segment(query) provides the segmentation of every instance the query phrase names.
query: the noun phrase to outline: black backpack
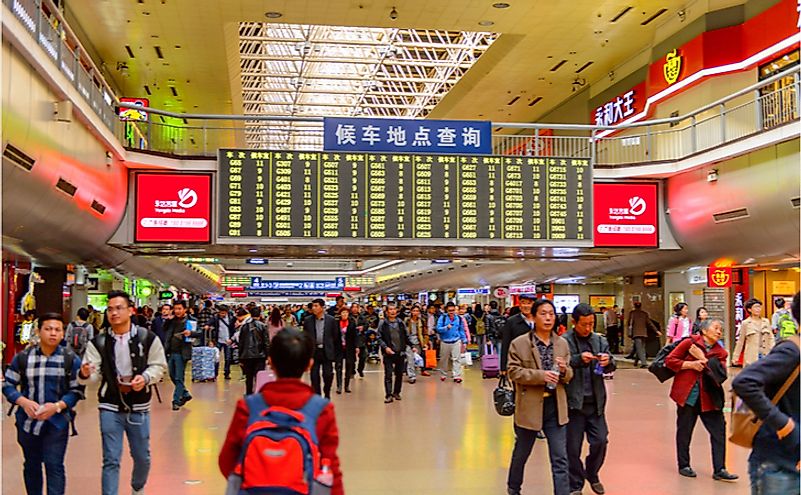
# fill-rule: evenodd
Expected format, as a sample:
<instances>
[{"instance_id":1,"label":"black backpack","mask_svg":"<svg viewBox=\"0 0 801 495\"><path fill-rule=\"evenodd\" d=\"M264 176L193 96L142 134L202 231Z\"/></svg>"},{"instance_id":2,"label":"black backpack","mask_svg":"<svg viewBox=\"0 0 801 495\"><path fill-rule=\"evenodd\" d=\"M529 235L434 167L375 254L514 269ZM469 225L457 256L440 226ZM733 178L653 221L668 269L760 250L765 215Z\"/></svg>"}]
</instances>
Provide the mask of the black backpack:
<instances>
[{"instance_id":1,"label":"black backpack","mask_svg":"<svg viewBox=\"0 0 801 495\"><path fill-rule=\"evenodd\" d=\"M660 382L664 382L674 377L676 373L667 367L665 363L666 358L684 339L680 340L666 345L660 349L648 369Z\"/></svg>"},{"instance_id":2,"label":"black backpack","mask_svg":"<svg viewBox=\"0 0 801 495\"><path fill-rule=\"evenodd\" d=\"M74 361L80 358L70 348L63 347L64 357L64 380L59 385L57 393L60 397L64 392L64 389L69 389L69 385L73 378L73 371ZM28 386L27 381L27 373L26 373L28 357L32 347L21 352L18 357L17 363L20 376L20 386L21 390L25 390ZM75 425L75 421L77 413L74 409L70 408L67 411L70 418L71 436L76 436L78 433ZM7 415L11 416L18 405L12 404L8 411ZM82 391L85 386L81 386Z\"/></svg>"},{"instance_id":3,"label":"black backpack","mask_svg":"<svg viewBox=\"0 0 801 495\"><path fill-rule=\"evenodd\" d=\"M68 346L77 354L81 356L83 355L89 341L89 334L91 326L87 321L82 324L75 322L73 322L68 325L66 338Z\"/></svg>"}]
</instances>

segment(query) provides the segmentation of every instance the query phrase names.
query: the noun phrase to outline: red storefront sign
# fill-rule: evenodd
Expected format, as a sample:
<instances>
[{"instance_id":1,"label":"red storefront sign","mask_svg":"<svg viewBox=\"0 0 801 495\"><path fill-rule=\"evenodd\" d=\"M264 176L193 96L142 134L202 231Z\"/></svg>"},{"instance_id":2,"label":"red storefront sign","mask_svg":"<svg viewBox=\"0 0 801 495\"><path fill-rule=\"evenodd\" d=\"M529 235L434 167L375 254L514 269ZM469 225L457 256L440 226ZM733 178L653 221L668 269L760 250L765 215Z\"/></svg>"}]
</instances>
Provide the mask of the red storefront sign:
<instances>
[{"instance_id":1,"label":"red storefront sign","mask_svg":"<svg viewBox=\"0 0 801 495\"><path fill-rule=\"evenodd\" d=\"M658 231L658 212L657 183L595 183L593 193L594 229L593 233L594 245L598 247L658 247L659 242Z\"/></svg>"},{"instance_id":2,"label":"red storefront sign","mask_svg":"<svg viewBox=\"0 0 801 495\"><path fill-rule=\"evenodd\" d=\"M641 82L633 88L617 96L604 104L596 107L591 116L591 120L595 125L602 126L618 125L630 117L638 114L644 110L647 96L645 82Z\"/></svg>"},{"instance_id":3,"label":"red storefront sign","mask_svg":"<svg viewBox=\"0 0 801 495\"><path fill-rule=\"evenodd\" d=\"M717 288L724 288L731 287L732 283L732 270L731 266L724 267L714 266L710 266L708 269L708 287Z\"/></svg>"},{"instance_id":4,"label":"red storefront sign","mask_svg":"<svg viewBox=\"0 0 801 495\"><path fill-rule=\"evenodd\" d=\"M140 173L135 176L136 186L135 196L136 200L135 242L198 243L209 243L211 234L210 222L211 208L211 176L207 174L178 174Z\"/></svg>"}]
</instances>

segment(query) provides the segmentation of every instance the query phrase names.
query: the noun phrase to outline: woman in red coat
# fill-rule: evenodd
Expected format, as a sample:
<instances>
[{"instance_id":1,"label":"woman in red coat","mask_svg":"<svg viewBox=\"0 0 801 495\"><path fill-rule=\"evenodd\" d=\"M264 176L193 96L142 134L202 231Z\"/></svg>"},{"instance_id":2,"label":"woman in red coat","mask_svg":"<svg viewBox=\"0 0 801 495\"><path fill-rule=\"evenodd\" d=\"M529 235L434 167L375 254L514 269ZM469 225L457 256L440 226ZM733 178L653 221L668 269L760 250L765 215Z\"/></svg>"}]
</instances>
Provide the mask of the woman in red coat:
<instances>
[{"instance_id":1,"label":"woman in red coat","mask_svg":"<svg viewBox=\"0 0 801 495\"><path fill-rule=\"evenodd\" d=\"M672 386L670 396L677 404L677 424L676 443L679 473L683 476L694 478L698 475L690 466L689 445L695 425L699 416L710 436L713 461L713 479L724 481L735 481L739 476L727 472L725 465L726 433L725 419L722 412L724 397L722 385L726 378L726 362L728 353L718 342L722 335L722 321L713 318L701 334L684 339L667 357L664 364L676 373Z\"/></svg>"}]
</instances>

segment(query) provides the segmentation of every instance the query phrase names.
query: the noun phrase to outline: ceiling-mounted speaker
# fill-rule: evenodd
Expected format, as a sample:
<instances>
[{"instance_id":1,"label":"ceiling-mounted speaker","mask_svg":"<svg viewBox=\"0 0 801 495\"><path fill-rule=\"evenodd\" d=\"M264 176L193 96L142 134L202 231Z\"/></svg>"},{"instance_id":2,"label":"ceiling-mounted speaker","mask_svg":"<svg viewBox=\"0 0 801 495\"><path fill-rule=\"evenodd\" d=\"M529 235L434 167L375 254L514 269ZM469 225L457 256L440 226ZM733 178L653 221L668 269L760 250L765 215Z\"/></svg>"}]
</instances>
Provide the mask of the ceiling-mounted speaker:
<instances>
[{"instance_id":1,"label":"ceiling-mounted speaker","mask_svg":"<svg viewBox=\"0 0 801 495\"><path fill-rule=\"evenodd\" d=\"M631 276L625 276L623 279L623 283L626 285L628 285L632 284L633 280Z\"/></svg>"},{"instance_id":2,"label":"ceiling-mounted speaker","mask_svg":"<svg viewBox=\"0 0 801 495\"><path fill-rule=\"evenodd\" d=\"M54 102L54 117L56 121L63 122L72 122L73 104L70 100L66 100Z\"/></svg>"}]
</instances>

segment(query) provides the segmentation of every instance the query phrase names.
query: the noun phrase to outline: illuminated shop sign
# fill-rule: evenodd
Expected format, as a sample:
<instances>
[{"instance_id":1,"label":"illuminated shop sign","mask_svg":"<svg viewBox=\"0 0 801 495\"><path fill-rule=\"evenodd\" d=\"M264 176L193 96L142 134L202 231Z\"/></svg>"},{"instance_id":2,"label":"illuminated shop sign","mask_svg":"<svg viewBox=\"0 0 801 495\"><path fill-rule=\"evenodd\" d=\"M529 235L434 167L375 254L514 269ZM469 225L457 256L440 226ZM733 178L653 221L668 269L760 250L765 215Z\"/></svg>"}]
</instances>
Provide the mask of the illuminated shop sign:
<instances>
[{"instance_id":1,"label":"illuminated shop sign","mask_svg":"<svg viewBox=\"0 0 801 495\"><path fill-rule=\"evenodd\" d=\"M671 85L678 81L681 75L682 63L683 58L677 49L673 49L666 55L664 64L663 65L663 74L666 82Z\"/></svg>"},{"instance_id":2,"label":"illuminated shop sign","mask_svg":"<svg viewBox=\"0 0 801 495\"><path fill-rule=\"evenodd\" d=\"M653 183L595 183L594 188L594 201L593 205L594 219L594 245L601 247L658 247L658 238L657 185Z\"/></svg>"},{"instance_id":3,"label":"illuminated shop sign","mask_svg":"<svg viewBox=\"0 0 801 495\"><path fill-rule=\"evenodd\" d=\"M210 242L211 178L210 174L180 174L140 173L135 176L136 217L135 242L159 242L174 243L191 242L206 243Z\"/></svg>"}]
</instances>

